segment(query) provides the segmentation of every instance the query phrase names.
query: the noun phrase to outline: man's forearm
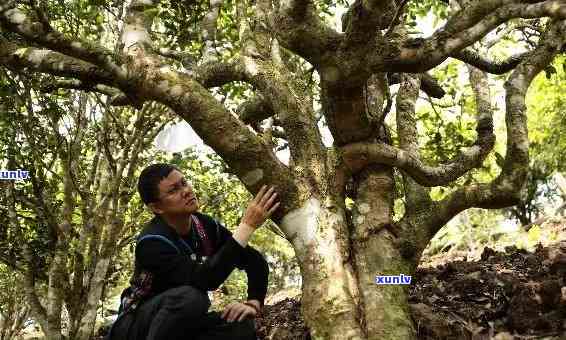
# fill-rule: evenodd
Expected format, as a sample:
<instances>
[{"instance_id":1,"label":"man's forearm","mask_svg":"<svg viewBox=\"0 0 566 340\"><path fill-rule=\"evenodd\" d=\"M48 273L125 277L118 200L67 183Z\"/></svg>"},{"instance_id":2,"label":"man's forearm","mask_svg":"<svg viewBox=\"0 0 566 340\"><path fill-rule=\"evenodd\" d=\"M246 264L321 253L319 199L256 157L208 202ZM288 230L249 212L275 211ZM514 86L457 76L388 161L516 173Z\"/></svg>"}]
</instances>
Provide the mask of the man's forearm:
<instances>
[{"instance_id":1,"label":"man's forearm","mask_svg":"<svg viewBox=\"0 0 566 340\"><path fill-rule=\"evenodd\" d=\"M233 232L233 237L241 246L245 248L251 236L255 230L253 227L245 223L240 223L238 227L234 233Z\"/></svg>"}]
</instances>

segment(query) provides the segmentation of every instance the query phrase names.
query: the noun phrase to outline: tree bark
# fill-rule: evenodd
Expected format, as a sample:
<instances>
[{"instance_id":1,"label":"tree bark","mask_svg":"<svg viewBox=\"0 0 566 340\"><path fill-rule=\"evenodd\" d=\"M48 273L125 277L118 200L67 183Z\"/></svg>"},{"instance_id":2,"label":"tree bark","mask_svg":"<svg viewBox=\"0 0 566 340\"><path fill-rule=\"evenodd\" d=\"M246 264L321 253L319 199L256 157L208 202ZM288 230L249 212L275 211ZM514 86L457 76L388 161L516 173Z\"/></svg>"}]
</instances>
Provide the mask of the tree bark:
<instances>
[{"instance_id":1,"label":"tree bark","mask_svg":"<svg viewBox=\"0 0 566 340\"><path fill-rule=\"evenodd\" d=\"M289 213L283 218L281 226L284 231L296 230L297 232L291 235L291 241L295 249L300 266L303 280L302 310L306 321L311 328L311 336L315 339L364 339L365 335L359 321L359 312L357 307L359 300L355 276L349 258L349 243L347 237L347 226L344 208L337 205L327 204L317 198L311 198L301 207ZM332 197L327 197L325 201L333 201Z\"/></svg>"}]
</instances>

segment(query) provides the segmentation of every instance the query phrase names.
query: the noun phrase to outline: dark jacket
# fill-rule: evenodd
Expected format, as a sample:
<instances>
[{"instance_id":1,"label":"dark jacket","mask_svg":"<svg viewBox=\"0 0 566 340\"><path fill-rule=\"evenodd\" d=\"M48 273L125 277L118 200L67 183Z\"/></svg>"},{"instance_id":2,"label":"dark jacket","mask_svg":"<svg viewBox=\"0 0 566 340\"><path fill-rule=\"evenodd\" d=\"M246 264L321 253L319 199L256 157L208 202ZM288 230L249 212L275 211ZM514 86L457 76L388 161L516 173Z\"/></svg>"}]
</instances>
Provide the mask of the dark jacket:
<instances>
[{"instance_id":1,"label":"dark jacket","mask_svg":"<svg viewBox=\"0 0 566 340\"><path fill-rule=\"evenodd\" d=\"M153 274L150 297L169 289L184 285L189 285L204 291L215 290L225 281L234 268L245 270L248 280L248 299L257 299L263 305L267 290L268 276L269 269L267 263L261 254L249 245L244 248L232 237L232 233L210 216L198 212L194 214L202 223L206 232L214 247L214 254L202 263L191 259L190 252L180 239L176 231L159 216L153 218L139 235L138 239L149 234L163 236L175 244L181 253L165 241L158 239L144 239L136 245L134 278L141 270L147 270ZM189 235L183 238L197 254L202 255L197 240L195 227L193 226Z\"/></svg>"}]
</instances>

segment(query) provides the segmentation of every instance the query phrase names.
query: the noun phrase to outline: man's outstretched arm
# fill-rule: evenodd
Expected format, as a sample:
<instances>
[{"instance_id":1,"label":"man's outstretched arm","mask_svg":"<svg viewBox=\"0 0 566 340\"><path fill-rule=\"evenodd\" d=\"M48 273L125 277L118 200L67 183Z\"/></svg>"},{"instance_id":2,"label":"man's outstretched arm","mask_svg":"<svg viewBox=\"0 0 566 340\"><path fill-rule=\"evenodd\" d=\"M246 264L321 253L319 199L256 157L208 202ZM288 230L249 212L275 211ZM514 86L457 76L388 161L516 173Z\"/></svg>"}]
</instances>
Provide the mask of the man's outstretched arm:
<instances>
[{"instance_id":1,"label":"man's outstretched arm","mask_svg":"<svg viewBox=\"0 0 566 340\"><path fill-rule=\"evenodd\" d=\"M259 251L249 245L247 245L244 249L236 264L237 268L245 271L248 279L248 285L247 298L249 302L255 300L259 303L257 307L261 310L266 296L268 283L269 269L267 262ZM232 237L231 232L219 223L220 233L220 243L222 244Z\"/></svg>"}]
</instances>

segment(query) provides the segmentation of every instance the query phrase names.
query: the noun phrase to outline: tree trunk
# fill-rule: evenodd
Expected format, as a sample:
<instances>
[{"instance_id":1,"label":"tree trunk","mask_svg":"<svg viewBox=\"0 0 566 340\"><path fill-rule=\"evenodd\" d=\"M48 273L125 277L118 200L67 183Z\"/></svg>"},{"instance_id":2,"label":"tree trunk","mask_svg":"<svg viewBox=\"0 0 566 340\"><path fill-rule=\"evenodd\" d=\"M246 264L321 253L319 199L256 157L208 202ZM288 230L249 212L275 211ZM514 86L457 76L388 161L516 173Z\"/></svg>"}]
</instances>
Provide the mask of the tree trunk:
<instances>
[{"instance_id":1,"label":"tree trunk","mask_svg":"<svg viewBox=\"0 0 566 340\"><path fill-rule=\"evenodd\" d=\"M48 285L46 306L47 318L47 329L42 329L49 340L58 340L63 339L62 330L62 320L61 315L63 303L63 295L65 284L67 278L64 271L67 261L67 250L63 242L58 241L57 248L53 257L51 267L49 271L49 280Z\"/></svg>"},{"instance_id":2,"label":"tree trunk","mask_svg":"<svg viewBox=\"0 0 566 340\"><path fill-rule=\"evenodd\" d=\"M101 298L104 285L104 279L106 278L107 270L109 266L110 260L109 258L98 259L96 264L96 268L94 276L91 280L89 293L85 308L80 323L78 323L80 326L77 332L75 339L80 340L89 340L94 331L98 304Z\"/></svg>"},{"instance_id":3,"label":"tree trunk","mask_svg":"<svg viewBox=\"0 0 566 340\"><path fill-rule=\"evenodd\" d=\"M392 233L385 230L391 230L393 202L393 180L391 168L375 168L360 180L358 202L351 221L347 217L344 205L333 203L341 201L333 197L327 197L321 200L312 197L300 208L284 216L281 226L285 230L298 230L291 239L301 268L303 280L302 311L314 339L415 339L415 332L409 312L406 286L378 286L375 282L375 275L412 275L416 266L408 263L401 257Z\"/></svg>"},{"instance_id":4,"label":"tree trunk","mask_svg":"<svg viewBox=\"0 0 566 340\"><path fill-rule=\"evenodd\" d=\"M361 304L368 336L367 339L415 339L415 332L409 312L408 297L408 285L377 285L375 281L376 275L396 275L404 274L412 277L417 264L411 264L401 256L393 226L394 180L392 169L384 166L373 166L356 175L358 184L356 202L353 213L352 252L353 250L358 283L362 294Z\"/></svg>"},{"instance_id":5,"label":"tree trunk","mask_svg":"<svg viewBox=\"0 0 566 340\"><path fill-rule=\"evenodd\" d=\"M325 204L315 198L310 198L302 207L286 215L282 222L282 228L289 230L297 230L292 240L301 269L303 280L302 311L307 323L311 328L311 336L315 339L365 339L359 318L357 286L353 270L351 266L346 218L344 208L331 204ZM333 202L332 197L325 202Z\"/></svg>"}]
</instances>

